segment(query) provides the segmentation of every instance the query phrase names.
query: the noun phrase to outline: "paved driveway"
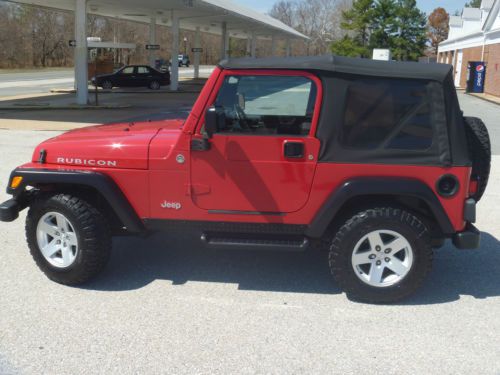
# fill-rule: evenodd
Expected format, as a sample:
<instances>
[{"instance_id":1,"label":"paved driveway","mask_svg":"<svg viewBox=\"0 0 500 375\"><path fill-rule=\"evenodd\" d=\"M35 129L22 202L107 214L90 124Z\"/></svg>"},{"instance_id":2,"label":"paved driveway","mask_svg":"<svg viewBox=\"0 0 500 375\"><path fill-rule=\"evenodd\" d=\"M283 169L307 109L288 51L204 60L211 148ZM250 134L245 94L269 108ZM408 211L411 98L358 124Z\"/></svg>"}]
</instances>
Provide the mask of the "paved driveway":
<instances>
[{"instance_id":1,"label":"paved driveway","mask_svg":"<svg viewBox=\"0 0 500 375\"><path fill-rule=\"evenodd\" d=\"M324 253L301 254L202 250L193 239L178 238L175 233L145 239L129 238L115 240L111 262L102 276L84 288L64 287L47 280L35 266L25 246L22 219L11 224L0 223L0 374L101 374L164 373L184 374L203 373L301 373L492 374L500 374L500 191L500 155L494 158L492 183L479 207L478 226L484 231L481 250L470 252L453 250L449 245L436 253L433 272L421 290L406 303L390 306L375 306L349 302L330 279ZM0 187L5 186L9 170L28 159L36 143L57 133L0 130ZM483 102L471 98L466 113L484 115ZM0 199L7 197L2 188ZM467 112L475 108L482 112Z\"/></svg>"}]
</instances>

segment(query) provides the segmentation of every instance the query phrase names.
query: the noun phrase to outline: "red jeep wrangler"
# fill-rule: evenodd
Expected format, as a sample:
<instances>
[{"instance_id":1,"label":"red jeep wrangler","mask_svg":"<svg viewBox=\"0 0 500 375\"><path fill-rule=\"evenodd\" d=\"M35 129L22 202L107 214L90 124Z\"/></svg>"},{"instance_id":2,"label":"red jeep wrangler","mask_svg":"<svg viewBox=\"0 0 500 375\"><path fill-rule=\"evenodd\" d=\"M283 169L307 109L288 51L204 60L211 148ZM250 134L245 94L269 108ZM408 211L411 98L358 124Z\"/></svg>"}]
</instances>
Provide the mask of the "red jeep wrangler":
<instances>
[{"instance_id":1,"label":"red jeep wrangler","mask_svg":"<svg viewBox=\"0 0 500 375\"><path fill-rule=\"evenodd\" d=\"M487 184L491 156L488 133L481 120L462 117L449 65L387 62L330 57L239 59L224 60L214 71L186 119L103 125L71 131L46 141L37 147L30 162L13 170L7 188L13 198L0 205L0 220L11 221L27 206L26 236L33 258L44 273L53 281L70 285L82 283L101 271L110 257L112 235L189 230L207 246L239 248L302 251L312 247L329 249L329 265L336 281L352 299L370 302L396 301L415 291L431 268L433 250L450 237L457 248L478 248L480 234L474 226L476 205Z\"/></svg>"}]
</instances>

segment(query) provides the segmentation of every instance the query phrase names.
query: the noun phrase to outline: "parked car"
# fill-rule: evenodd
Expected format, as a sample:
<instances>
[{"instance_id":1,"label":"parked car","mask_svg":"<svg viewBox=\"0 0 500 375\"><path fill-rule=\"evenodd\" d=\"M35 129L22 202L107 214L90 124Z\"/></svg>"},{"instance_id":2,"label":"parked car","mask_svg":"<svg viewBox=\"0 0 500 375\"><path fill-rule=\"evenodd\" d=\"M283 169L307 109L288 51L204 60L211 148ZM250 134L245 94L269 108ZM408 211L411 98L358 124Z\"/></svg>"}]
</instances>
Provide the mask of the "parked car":
<instances>
[{"instance_id":1,"label":"parked car","mask_svg":"<svg viewBox=\"0 0 500 375\"><path fill-rule=\"evenodd\" d=\"M479 247L480 233L474 226L477 204L487 187L491 156L489 136L482 120L462 116L453 81L451 65L375 61L334 57L304 57L224 60L212 73L187 119L105 125L74 130L45 141L35 148L31 161L12 170L6 191L14 197L0 205L0 221L14 221L27 206L26 235L31 254L42 271L53 281L71 286L87 281L103 269L109 258L113 235L143 235L156 231L168 231L171 236L185 232L200 240L200 246L237 249L302 251L313 248L329 252L328 264L336 282L352 299L374 303L398 301L414 292L430 272L434 250L449 237L458 249L474 249Z\"/></svg>"},{"instance_id":2,"label":"parked car","mask_svg":"<svg viewBox=\"0 0 500 375\"><path fill-rule=\"evenodd\" d=\"M170 84L170 75L168 71L164 72L161 72L149 66L143 65L128 65L111 74L100 75L92 78L92 84L96 85L105 89L111 89L114 87L147 87L154 90L158 90L162 86Z\"/></svg>"}]
</instances>

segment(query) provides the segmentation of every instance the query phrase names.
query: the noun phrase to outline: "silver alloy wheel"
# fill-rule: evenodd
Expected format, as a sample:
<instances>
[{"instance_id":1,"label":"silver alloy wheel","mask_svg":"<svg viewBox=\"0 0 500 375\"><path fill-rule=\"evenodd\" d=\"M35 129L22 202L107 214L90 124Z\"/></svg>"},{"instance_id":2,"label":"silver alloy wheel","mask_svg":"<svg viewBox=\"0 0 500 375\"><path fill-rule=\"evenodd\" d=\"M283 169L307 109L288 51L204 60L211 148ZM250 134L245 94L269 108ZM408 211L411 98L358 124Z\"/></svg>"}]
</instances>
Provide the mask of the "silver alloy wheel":
<instances>
[{"instance_id":1,"label":"silver alloy wheel","mask_svg":"<svg viewBox=\"0 0 500 375\"><path fill-rule=\"evenodd\" d=\"M160 84L156 81L152 81L150 85L150 88L154 90L156 90L160 89Z\"/></svg>"},{"instance_id":2,"label":"silver alloy wheel","mask_svg":"<svg viewBox=\"0 0 500 375\"><path fill-rule=\"evenodd\" d=\"M76 233L72 224L65 216L57 212L48 212L39 219L36 232L38 248L46 260L53 266L59 268L67 268L73 264L78 254L78 242Z\"/></svg>"},{"instance_id":3,"label":"silver alloy wheel","mask_svg":"<svg viewBox=\"0 0 500 375\"><path fill-rule=\"evenodd\" d=\"M389 230L375 230L362 237L357 243L352 254L352 265L356 275L362 281L370 286L379 287L386 287L394 285L402 281L409 272L413 264L414 257L412 247L406 238L397 232Z\"/></svg>"}]
</instances>

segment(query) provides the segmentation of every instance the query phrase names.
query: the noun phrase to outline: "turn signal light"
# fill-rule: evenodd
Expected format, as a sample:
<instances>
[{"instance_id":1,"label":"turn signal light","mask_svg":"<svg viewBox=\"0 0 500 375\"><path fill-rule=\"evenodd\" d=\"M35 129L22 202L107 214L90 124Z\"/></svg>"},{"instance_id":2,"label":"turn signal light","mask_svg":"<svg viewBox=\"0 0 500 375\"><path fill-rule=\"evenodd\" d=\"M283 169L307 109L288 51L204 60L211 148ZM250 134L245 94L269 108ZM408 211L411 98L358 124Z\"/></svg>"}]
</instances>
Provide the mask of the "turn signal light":
<instances>
[{"instance_id":1,"label":"turn signal light","mask_svg":"<svg viewBox=\"0 0 500 375\"><path fill-rule=\"evenodd\" d=\"M21 183L23 179L23 177L21 176L16 176L12 178L10 186L12 189L16 189Z\"/></svg>"}]
</instances>

